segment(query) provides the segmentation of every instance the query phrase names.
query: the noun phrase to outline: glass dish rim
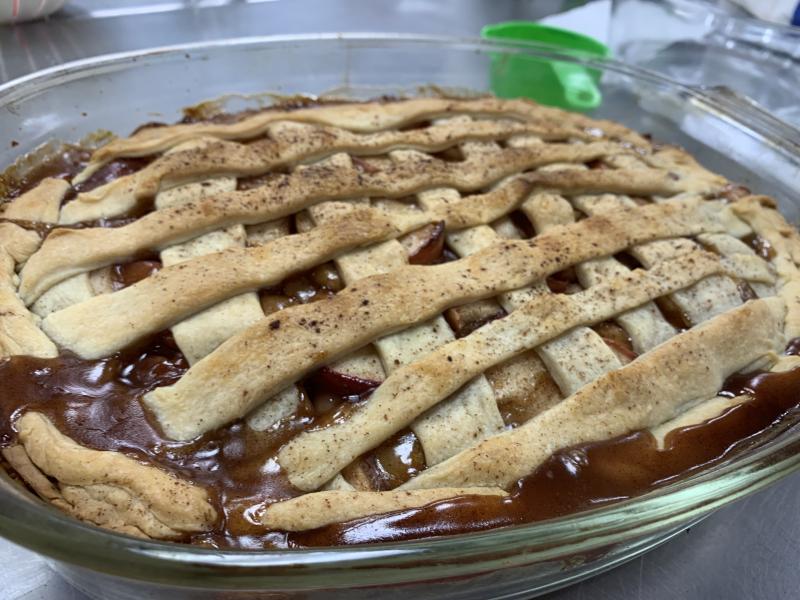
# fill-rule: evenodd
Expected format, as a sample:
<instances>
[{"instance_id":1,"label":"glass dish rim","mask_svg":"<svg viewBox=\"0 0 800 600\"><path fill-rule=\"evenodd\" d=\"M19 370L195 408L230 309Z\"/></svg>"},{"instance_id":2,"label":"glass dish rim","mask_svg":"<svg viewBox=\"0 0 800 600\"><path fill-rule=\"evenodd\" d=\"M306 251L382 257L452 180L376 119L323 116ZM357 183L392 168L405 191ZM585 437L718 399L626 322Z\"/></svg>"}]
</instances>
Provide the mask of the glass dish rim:
<instances>
[{"instance_id":1,"label":"glass dish rim","mask_svg":"<svg viewBox=\"0 0 800 600\"><path fill-rule=\"evenodd\" d=\"M28 502L10 491L0 489L0 535L54 559L108 573L138 580L175 582L173 575L158 572L168 566L185 581L200 575L205 586L229 577L277 577L283 590L308 586L311 573L347 571L349 584L376 584L378 568L392 584L413 579L403 572L414 570L414 581L427 569L429 578L442 578L441 565L453 564L453 573L470 572L474 560L489 556L502 556L490 564L507 567L561 556L564 551L588 552L617 541L644 536L692 520L800 469L800 425L778 438L736 459L633 499L557 519L461 535L402 542L314 549L268 550L220 550L130 537L80 522L48 505ZM672 88L688 99L711 106L715 115L728 119L780 152L800 162L800 132L775 123L748 104L735 100L725 101L711 91L683 85L658 74L609 59L574 52L564 53L545 45L502 42L461 37L374 33L339 33L243 37L159 47L87 58L46 69L0 85L0 108L5 108L29 94L109 69L136 68L150 60L172 60L187 52L224 50L238 47L300 43L329 43L458 46L486 53L494 50L582 64Z\"/></svg>"},{"instance_id":2,"label":"glass dish rim","mask_svg":"<svg viewBox=\"0 0 800 600\"><path fill-rule=\"evenodd\" d=\"M720 17L734 23L742 24L748 27L760 30L773 30L782 35L786 35L792 38L797 37L800 33L796 26L769 21L745 14L741 13L740 14L728 12L722 7L712 0L682 0L680 1L694 4L696 8L700 8L712 13L716 16Z\"/></svg>"}]
</instances>

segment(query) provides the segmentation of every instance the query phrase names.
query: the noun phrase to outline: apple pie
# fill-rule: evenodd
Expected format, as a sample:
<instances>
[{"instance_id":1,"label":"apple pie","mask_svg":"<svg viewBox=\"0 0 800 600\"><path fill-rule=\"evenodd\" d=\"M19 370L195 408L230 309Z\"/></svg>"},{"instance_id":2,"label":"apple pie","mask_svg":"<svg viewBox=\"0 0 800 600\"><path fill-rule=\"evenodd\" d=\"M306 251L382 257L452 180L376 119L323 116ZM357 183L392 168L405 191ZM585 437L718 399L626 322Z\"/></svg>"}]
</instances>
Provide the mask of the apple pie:
<instances>
[{"instance_id":1,"label":"apple pie","mask_svg":"<svg viewBox=\"0 0 800 600\"><path fill-rule=\"evenodd\" d=\"M0 214L0 441L5 470L42 500L86 522L131 535L225 548L299 547L399 540L475 531L556 517L636 496L743 452L790 414L800 391L800 238L772 201L705 169L686 152L615 124L517 99L420 97L359 102L302 103L144 127L93 150L67 145L36 163L10 168L2 178Z\"/></svg>"}]
</instances>

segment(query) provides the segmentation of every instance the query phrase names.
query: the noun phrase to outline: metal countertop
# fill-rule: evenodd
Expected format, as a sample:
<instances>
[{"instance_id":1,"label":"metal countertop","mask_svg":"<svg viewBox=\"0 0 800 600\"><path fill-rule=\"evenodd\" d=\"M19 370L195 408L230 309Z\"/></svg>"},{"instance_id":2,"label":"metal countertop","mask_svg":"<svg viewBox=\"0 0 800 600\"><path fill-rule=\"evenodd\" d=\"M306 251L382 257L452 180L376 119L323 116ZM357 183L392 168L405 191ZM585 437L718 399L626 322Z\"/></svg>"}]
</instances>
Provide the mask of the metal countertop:
<instances>
[{"instance_id":1,"label":"metal countertop","mask_svg":"<svg viewBox=\"0 0 800 600\"><path fill-rule=\"evenodd\" d=\"M377 1L347 0L277 0L168 2L164 0L119 0L115 2L77 0L54 19L12 27L0 26L0 82L67 61L100 54L148 47L239 36L328 31L391 31L475 35L483 24L514 19L537 19L578 4L567 0L498 0L441 0L435 4L422 0ZM732 600L800 598L800 569L796 568L800 550L800 474L723 509L661 547L610 572L546 597L555 600L649 599L658 600L722 598ZM9 600L86 600L84 595L71 588L36 555L0 539L0 595Z\"/></svg>"}]
</instances>

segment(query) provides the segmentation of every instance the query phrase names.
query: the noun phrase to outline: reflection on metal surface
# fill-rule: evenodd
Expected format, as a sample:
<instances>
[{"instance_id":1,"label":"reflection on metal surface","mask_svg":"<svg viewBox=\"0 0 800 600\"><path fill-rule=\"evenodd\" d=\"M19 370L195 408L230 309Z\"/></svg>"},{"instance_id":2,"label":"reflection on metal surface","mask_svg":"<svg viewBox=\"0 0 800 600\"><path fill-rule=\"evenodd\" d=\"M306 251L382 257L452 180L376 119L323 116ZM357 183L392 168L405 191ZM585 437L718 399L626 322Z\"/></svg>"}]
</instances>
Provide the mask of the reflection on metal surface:
<instances>
[{"instance_id":1,"label":"reflection on metal surface","mask_svg":"<svg viewBox=\"0 0 800 600\"><path fill-rule=\"evenodd\" d=\"M400 2L389 0L153 0L75 0L51 19L6 27L0 24L0 83L44 68L85 57L151 47L235 37L315 32L363 31L386 32L406 32L477 36L482 26L488 23L512 20L536 20L575 4L569 0L451 0Z\"/></svg>"},{"instance_id":2,"label":"reflection on metal surface","mask_svg":"<svg viewBox=\"0 0 800 600\"><path fill-rule=\"evenodd\" d=\"M131 5L119 5L124 3L112 3L108 6L94 9L94 3L89 4L83 12L79 13L80 17L97 19L127 17L159 13L163 13L191 9L214 8L243 3L250 4L259 4L267 2L275 2L279 0L184 0L186 1L154 2L145 3L137 2Z\"/></svg>"}]
</instances>

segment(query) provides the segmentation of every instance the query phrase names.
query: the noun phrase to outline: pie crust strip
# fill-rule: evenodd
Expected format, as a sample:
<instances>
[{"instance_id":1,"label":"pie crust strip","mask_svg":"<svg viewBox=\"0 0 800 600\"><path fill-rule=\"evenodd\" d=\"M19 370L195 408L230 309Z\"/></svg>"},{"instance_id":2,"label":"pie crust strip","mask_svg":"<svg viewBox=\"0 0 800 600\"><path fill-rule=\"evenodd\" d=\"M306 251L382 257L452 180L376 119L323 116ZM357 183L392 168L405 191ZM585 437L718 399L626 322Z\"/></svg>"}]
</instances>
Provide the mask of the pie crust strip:
<instances>
[{"instance_id":1,"label":"pie crust strip","mask_svg":"<svg viewBox=\"0 0 800 600\"><path fill-rule=\"evenodd\" d=\"M741 297L736 285L730 278L718 276L699 282L694 286L671 295L672 299L692 324L697 324L733 308L741 304ZM628 252L646 267L656 263L697 249L701 246L693 240L685 239L666 239L647 243L629 249ZM604 195L599 197L575 197L576 204L587 214L610 213L626 206L634 206L633 200L618 196ZM669 202L673 200L665 199L660 202Z\"/></svg>"},{"instance_id":2,"label":"pie crust strip","mask_svg":"<svg viewBox=\"0 0 800 600\"><path fill-rule=\"evenodd\" d=\"M215 230L238 224L256 224L274 220L293 214L320 202L366 196L401 197L432 187L444 186L474 189L484 187L529 165L534 167L541 159L536 150L513 148L501 152L517 152L516 157L501 154L472 162L449 163L433 159L425 154L402 151L406 158L377 173L362 173L347 154L339 154L311 166L299 167L290 175L282 175L258 188L221 194L179 206L155 211L128 225L116 228L58 229L50 234L40 250L21 273L20 294L28 305L53 284L74 274L131 257L144 250L157 250ZM644 194L660 193L669 195L690 190L705 193L718 188L717 182L691 176L675 180L664 170L637 169L631 172L617 171L602 171L591 177L579 172L544 172L527 174L520 178L538 188L557 189L564 193L589 193L606 190ZM435 220L450 219L470 223L482 218L490 207L499 211L509 198L498 190L492 193L472 197ZM482 208L476 216L469 212L474 208Z\"/></svg>"},{"instance_id":3,"label":"pie crust strip","mask_svg":"<svg viewBox=\"0 0 800 600\"><path fill-rule=\"evenodd\" d=\"M434 266L405 266L386 274L370 277L353 284L326 302L290 307L234 336L194 366L176 384L154 390L144 397L169 437L186 440L242 416L316 366L333 361L389 333L432 318L450 306L484 298L524 286L579 262L617 252L635 244L655 239L720 230L716 203L690 200L619 211L618 215L591 217L574 224L554 228L532 240L507 240L461 260ZM274 348L281 348L279 355L274 355Z\"/></svg>"},{"instance_id":4,"label":"pie crust strip","mask_svg":"<svg viewBox=\"0 0 800 600\"><path fill-rule=\"evenodd\" d=\"M110 294L98 295L48 315L42 322L43 330L60 345L84 358L98 358L109 355L150 334L165 329L198 312L237 295L277 284L295 272L311 269L344 251L397 236L397 230L375 210L357 209L354 214L333 221L309 232L281 237L262 246L247 248L231 248L205 255L169 266L131 286Z\"/></svg>"},{"instance_id":5,"label":"pie crust strip","mask_svg":"<svg viewBox=\"0 0 800 600\"><path fill-rule=\"evenodd\" d=\"M141 463L118 452L93 450L79 445L57 430L48 418L36 412L26 412L16 423L19 439L17 449L22 448L32 464L42 473L57 480L61 500L58 504L77 516L90 521L127 532L138 530L150 537L174 537L182 533L208 530L214 523L217 516L203 488L178 479L156 467Z\"/></svg>"},{"instance_id":6,"label":"pie crust strip","mask_svg":"<svg viewBox=\"0 0 800 600\"><path fill-rule=\"evenodd\" d=\"M783 330L786 306L780 297L752 301L716 317L673 338L620 369L609 373L583 388L575 394L516 429L491 438L422 473L398 489L436 488L446 486L483 486L507 488L532 471L556 450L591 441L613 438L631 431L653 427L675 416L683 405L714 396L727 377L766 355L782 351L785 342Z\"/></svg>"},{"instance_id":7,"label":"pie crust strip","mask_svg":"<svg viewBox=\"0 0 800 600\"><path fill-rule=\"evenodd\" d=\"M224 340L260 320L264 315L257 295L252 290L241 294L231 296L201 311L195 311L181 320L171 322L171 332L176 344L189 364L194 364L219 346ZM237 225L218 230L162 250L160 256L162 266L169 267L195 259L204 262L205 257L230 248L244 248L246 243L246 233L244 225ZM236 189L236 179L227 177L218 177L183 185L158 194L155 204L158 208L183 204L203 197L215 189ZM125 314L134 314L140 310L141 306L129 306ZM188 289L184 293L192 294L194 290Z\"/></svg>"},{"instance_id":8,"label":"pie crust strip","mask_svg":"<svg viewBox=\"0 0 800 600\"><path fill-rule=\"evenodd\" d=\"M577 328L566 333L560 338L537 349L538 357L563 394L567 395L607 370L621 366L616 356L596 333L585 328ZM454 250L462 256L471 254L503 238L493 227L484 226L448 234L448 242ZM544 281L539 281L531 287L502 295L497 299L506 312L510 312L534 295L551 293ZM458 194L456 190L441 189L418 194L421 205L432 208L447 202L447 196ZM556 225L567 225L574 222L573 210L568 206L567 212L549 211L550 223L536 229L539 234ZM465 154L489 154L496 150L497 145L493 143L470 142L461 146ZM558 163L541 167L537 173L549 171L572 172L588 169L582 164ZM494 224L495 228L502 230L503 234L517 238L517 228L507 218ZM528 136L509 140L512 147L534 147L542 145L542 140L533 140ZM546 194L534 193L520 205L520 211L530 218L531 206L535 199Z\"/></svg>"},{"instance_id":9,"label":"pie crust strip","mask_svg":"<svg viewBox=\"0 0 800 600\"><path fill-rule=\"evenodd\" d=\"M688 286L710 275L728 270L717 256L701 251L656 265L652 270L637 270L574 294L538 295L505 317L491 322L468 335L438 348L416 361L394 371L373 393L364 405L346 419L322 429L300 433L279 451L278 460L294 486L305 491L317 489L356 458L379 444L410 424L416 417L446 398L485 370L526 350L532 349L578 326L594 324L641 305L650 300Z\"/></svg>"},{"instance_id":10,"label":"pie crust strip","mask_svg":"<svg viewBox=\"0 0 800 600\"><path fill-rule=\"evenodd\" d=\"M0 218L15 220L46 223L58 223L60 208L66 195L71 188L69 182L62 179L49 177L44 179L34 188L7 202L0 204Z\"/></svg>"},{"instance_id":11,"label":"pie crust strip","mask_svg":"<svg viewBox=\"0 0 800 600\"><path fill-rule=\"evenodd\" d=\"M677 429L699 425L723 414L729 409L752 400L752 395L744 394L732 398L727 396L717 396L694 404L672 419L649 429L655 439L657 448L663 450L666 446L666 439L668 434ZM785 372L800 367L800 356L769 356L764 359L771 363L776 360L769 370L771 372Z\"/></svg>"},{"instance_id":12,"label":"pie crust strip","mask_svg":"<svg viewBox=\"0 0 800 600\"><path fill-rule=\"evenodd\" d=\"M409 162L403 168L388 161L382 169L368 169L359 165L346 167L354 162L347 154L341 153L310 165L297 167L290 175L278 176L265 184L268 189L278 185L290 189L305 185L307 189L313 190L319 187L341 194L343 186L361 183L372 188L363 191L360 195L371 195L382 190L404 189L407 185L426 186L428 179L442 180L445 185L457 186L465 190L477 189L508 175L516 174L534 167L555 162L584 162L611 153L617 153L621 150L615 143L602 141L585 144L550 144L535 148L513 148L499 149L481 161L466 159L459 162L447 162L423 153L410 150L395 151L414 153L418 160ZM147 197L124 189L115 189L118 193L111 194L98 201L90 201L79 197L63 206L59 221L64 224L121 216L136 208L139 201ZM719 182L718 178L699 177L695 171L685 175L659 168L651 170L661 174L675 186L685 177L694 185L707 185L712 182ZM260 186L247 191L253 192L265 186ZM346 164L341 157L348 157Z\"/></svg>"},{"instance_id":13,"label":"pie crust strip","mask_svg":"<svg viewBox=\"0 0 800 600\"><path fill-rule=\"evenodd\" d=\"M477 377L473 382L436 408L413 423L411 428L422 446L426 464L431 465L446 459L479 440L502 431L503 423L492 388L484 377ZM454 339L454 334L444 317L439 315L425 322L375 341L374 348L384 368L380 380L385 379L385 374L423 354L427 354L436 347ZM366 276L384 273L408 263L408 252L396 239L339 257L336 261L345 283L351 284ZM325 223L329 216L329 204L322 204L310 208L308 213L315 222Z\"/></svg>"},{"instance_id":14,"label":"pie crust strip","mask_svg":"<svg viewBox=\"0 0 800 600\"><path fill-rule=\"evenodd\" d=\"M746 367L764 355L780 350L785 310L783 302L778 297L752 301L674 337L620 369L606 374L555 406L550 408L518 428L492 437L425 471L393 491L437 490L461 486L491 489L508 489L517 481L529 474L557 450L601 439L610 439L631 431L655 426L670 420L687 403L712 396L719 390L727 376ZM323 523L340 522L339 514L326 502L329 491L304 494L305 504L301 505L290 500L271 504L261 521L272 527L271 514L280 514L280 525L291 524L294 530L312 529ZM399 504L380 508L375 515L405 508ZM738 336L742 344L728 344L731 336ZM313 504L316 510L312 517L305 508ZM694 386L687 386L686 382L696 382Z\"/></svg>"},{"instance_id":15,"label":"pie crust strip","mask_svg":"<svg viewBox=\"0 0 800 600\"><path fill-rule=\"evenodd\" d=\"M57 229L44 242L41 249L23 271L19 292L30 303L55 284L73 275L130 258L148 250L159 250L215 230L241 223L271 222L294 213L325 199L325 195L314 192L309 195L298 189L284 198L276 188L276 196L271 202L263 189L254 196L251 192L237 192L233 195L200 200L178 208L158 210L128 225L117 228ZM399 215L397 210L386 213L402 231L408 231L436 220L446 220L451 227L462 227L498 217L514 209L531 187L523 178L516 178L488 193L469 196L457 205L440 214L428 214L422 211L405 211ZM350 164L347 156L339 156L336 160ZM360 190L360 185L348 189L354 193ZM225 197L234 198L231 202L224 202Z\"/></svg>"},{"instance_id":16,"label":"pie crust strip","mask_svg":"<svg viewBox=\"0 0 800 600\"><path fill-rule=\"evenodd\" d=\"M39 328L39 319L27 309L16 293L18 277L15 272L18 264L23 262L38 249L41 241L37 234L10 223L0 223L0 358L16 355L28 355L48 358L57 356L57 348L49 338Z\"/></svg>"},{"instance_id":17,"label":"pie crust strip","mask_svg":"<svg viewBox=\"0 0 800 600\"><path fill-rule=\"evenodd\" d=\"M459 496L479 495L508 496L507 492L499 488L479 487L470 488L443 488L407 491L385 491L381 492L333 490L304 495L285 501L269 505L262 514L261 521L268 529L288 531L301 531L320 527L333 523L342 522L376 514L399 510L417 508L439 501Z\"/></svg>"},{"instance_id":18,"label":"pie crust strip","mask_svg":"<svg viewBox=\"0 0 800 600\"><path fill-rule=\"evenodd\" d=\"M800 268L800 235L775 208L774 201L767 196L750 196L740 200L733 205L735 214L748 223L756 233L769 242L776 254L771 263L776 267L779 283L778 295L785 300L787 308L786 329L785 333L787 340L800 336Z\"/></svg>"},{"instance_id":19,"label":"pie crust strip","mask_svg":"<svg viewBox=\"0 0 800 600\"><path fill-rule=\"evenodd\" d=\"M185 124L145 129L128 138L116 139L94 152L90 163L82 173L74 179L78 184L114 158L144 156L160 153L182 143L201 137L212 137L225 140L252 139L268 133L270 125L277 121L289 121L342 128L356 132L372 133L384 130L401 128L419 121L458 114L520 120L533 127L540 138L551 140L573 138L587 140L608 136L646 147L650 144L635 132L617 123L589 118L578 114L562 112L524 100L502 100L491 98L460 100L437 98L423 98L391 103L376 102L315 107L307 109L283 111L277 110L265 111L231 124L205 123Z\"/></svg>"},{"instance_id":20,"label":"pie crust strip","mask_svg":"<svg viewBox=\"0 0 800 600\"><path fill-rule=\"evenodd\" d=\"M528 134L538 131L538 127L509 120L503 121L471 121L466 124L435 124L428 128L405 131L389 131L370 134L355 134L343 129L288 122L274 122L268 128L268 137L248 145L205 138L199 138L200 146L186 149L181 144L135 173L121 177L90 191L79 194L77 198L78 206L84 203L100 202L112 197L117 201L124 197L133 200L154 195L160 190L170 189L175 186L211 176L226 175L238 177L260 175L280 166L298 162L311 162L339 152L358 156L382 154L396 149L409 148L431 153L443 150L463 141L501 139L517 134ZM616 152L629 152L623 146L616 144ZM70 218L73 209L68 209L65 218Z\"/></svg>"}]
</instances>

